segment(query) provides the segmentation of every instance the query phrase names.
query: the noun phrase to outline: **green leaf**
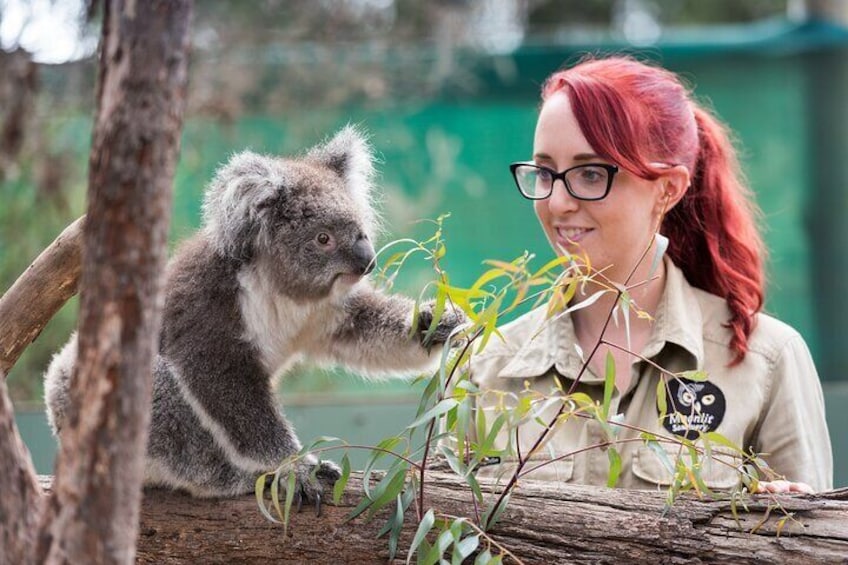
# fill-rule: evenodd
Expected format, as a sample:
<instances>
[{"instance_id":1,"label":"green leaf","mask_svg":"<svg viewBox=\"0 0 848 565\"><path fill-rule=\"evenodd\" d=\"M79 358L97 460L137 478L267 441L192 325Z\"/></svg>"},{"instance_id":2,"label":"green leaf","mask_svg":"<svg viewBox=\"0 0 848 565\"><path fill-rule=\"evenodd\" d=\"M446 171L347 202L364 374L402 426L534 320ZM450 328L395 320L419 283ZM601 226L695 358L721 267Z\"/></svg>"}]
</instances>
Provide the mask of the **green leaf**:
<instances>
[{"instance_id":1,"label":"green leaf","mask_svg":"<svg viewBox=\"0 0 848 565\"><path fill-rule=\"evenodd\" d=\"M434 549L438 552L435 556L435 560L433 563L437 562L439 559L455 541L452 533L450 529L446 529L439 535L435 544L434 545Z\"/></svg>"},{"instance_id":2,"label":"green leaf","mask_svg":"<svg viewBox=\"0 0 848 565\"><path fill-rule=\"evenodd\" d=\"M351 468L348 453L345 452L341 461L341 470L342 468L341 476L334 485L333 494L333 500L335 505L339 504L342 495L349 480Z\"/></svg>"},{"instance_id":3,"label":"green leaf","mask_svg":"<svg viewBox=\"0 0 848 565\"><path fill-rule=\"evenodd\" d=\"M486 531L487 531L495 525L503 513L507 506L512 493L510 492L493 507L486 511L483 517L482 522Z\"/></svg>"},{"instance_id":4,"label":"green leaf","mask_svg":"<svg viewBox=\"0 0 848 565\"><path fill-rule=\"evenodd\" d=\"M424 540L432 528L435 522L435 515L433 509L429 509L423 517L416 531L409 549L407 557L407 564L410 563L412 556Z\"/></svg>"},{"instance_id":5,"label":"green leaf","mask_svg":"<svg viewBox=\"0 0 848 565\"><path fill-rule=\"evenodd\" d=\"M412 429L429 422L433 419L438 417L452 409L458 405L458 401L453 398L445 398L424 414L418 418L405 429Z\"/></svg>"},{"instance_id":6,"label":"green leaf","mask_svg":"<svg viewBox=\"0 0 848 565\"><path fill-rule=\"evenodd\" d=\"M490 551L487 549L478 554L475 560L474 565L487 565L491 562L493 557Z\"/></svg>"},{"instance_id":7,"label":"green leaf","mask_svg":"<svg viewBox=\"0 0 848 565\"><path fill-rule=\"evenodd\" d=\"M286 523L283 512L280 505L279 492L280 471L279 469L274 475L270 488L270 494L272 501L272 503L278 515L283 522Z\"/></svg>"},{"instance_id":8,"label":"green leaf","mask_svg":"<svg viewBox=\"0 0 848 565\"><path fill-rule=\"evenodd\" d=\"M743 450L733 442L725 436L717 432L706 432L702 436L711 443L718 444L728 448L734 452L744 456Z\"/></svg>"},{"instance_id":9,"label":"green leaf","mask_svg":"<svg viewBox=\"0 0 848 565\"><path fill-rule=\"evenodd\" d=\"M596 292L586 299L560 312L556 316L557 319L571 312L589 307L596 302L605 294L612 291L605 289Z\"/></svg>"},{"instance_id":10,"label":"green leaf","mask_svg":"<svg viewBox=\"0 0 848 565\"><path fill-rule=\"evenodd\" d=\"M437 290L435 300L435 304L432 310L432 318L430 325L425 333L424 338L425 343L433 334L436 330L445 310L447 298L447 292L444 284L437 284L436 286Z\"/></svg>"},{"instance_id":11,"label":"green leaf","mask_svg":"<svg viewBox=\"0 0 848 565\"><path fill-rule=\"evenodd\" d=\"M500 430L506 421L507 417L507 413L500 413L496 418L486 437L478 446L475 453L475 459L477 463L484 457L488 456L495 452L494 445L495 441Z\"/></svg>"},{"instance_id":12,"label":"green leaf","mask_svg":"<svg viewBox=\"0 0 848 565\"><path fill-rule=\"evenodd\" d=\"M362 472L363 476L362 483L363 487L363 491L368 499L372 498L370 491L370 477L373 471L373 467L378 460L388 455L384 450L390 451L399 443L404 439L399 436L392 436L379 441L371 456L367 462Z\"/></svg>"},{"instance_id":13,"label":"green leaf","mask_svg":"<svg viewBox=\"0 0 848 565\"><path fill-rule=\"evenodd\" d=\"M258 477L255 484L255 493L258 505L263 516L270 521L274 523L280 523L270 512L264 501L264 491L267 478L271 473L265 473Z\"/></svg>"},{"instance_id":14,"label":"green leaf","mask_svg":"<svg viewBox=\"0 0 848 565\"><path fill-rule=\"evenodd\" d=\"M648 447L657 455L664 468L673 476L675 475L675 465L671 461L665 449L656 441L650 440L646 442Z\"/></svg>"},{"instance_id":15,"label":"green leaf","mask_svg":"<svg viewBox=\"0 0 848 565\"><path fill-rule=\"evenodd\" d=\"M404 511L401 494L397 498L396 510L392 521L393 523L390 529L391 531L389 539L389 562L395 558L397 552L397 548L404 518Z\"/></svg>"},{"instance_id":16,"label":"green leaf","mask_svg":"<svg viewBox=\"0 0 848 565\"><path fill-rule=\"evenodd\" d=\"M622 461L619 453L614 447L610 446L607 450L609 461L609 471L607 485L608 488L614 488L616 485L622 469Z\"/></svg>"},{"instance_id":17,"label":"green leaf","mask_svg":"<svg viewBox=\"0 0 848 565\"><path fill-rule=\"evenodd\" d=\"M419 322L420 310L420 306L417 300L414 303L413 308L411 326L409 337L414 338L418 330Z\"/></svg>"},{"instance_id":18,"label":"green leaf","mask_svg":"<svg viewBox=\"0 0 848 565\"><path fill-rule=\"evenodd\" d=\"M296 486L296 475L292 470L289 474L286 490L286 494L284 506L284 517L283 521L284 525L284 532L289 522L289 518Z\"/></svg>"},{"instance_id":19,"label":"green leaf","mask_svg":"<svg viewBox=\"0 0 848 565\"><path fill-rule=\"evenodd\" d=\"M540 269L534 273L529 277L532 279L536 279L542 276L554 268L559 267L570 261L570 257L566 256L558 256L547 263Z\"/></svg>"},{"instance_id":20,"label":"green leaf","mask_svg":"<svg viewBox=\"0 0 848 565\"><path fill-rule=\"evenodd\" d=\"M478 443L482 441L486 436L486 432L487 428L486 423L486 416L484 408L481 405L477 404L475 409L476 439Z\"/></svg>"},{"instance_id":21,"label":"green leaf","mask_svg":"<svg viewBox=\"0 0 848 565\"><path fill-rule=\"evenodd\" d=\"M457 456L450 447L444 444L439 444L437 450L444 456L453 472L460 476L464 476L464 470L461 462Z\"/></svg>"},{"instance_id":22,"label":"green leaf","mask_svg":"<svg viewBox=\"0 0 848 565\"><path fill-rule=\"evenodd\" d=\"M389 470L374 489L370 497L364 497L359 503L351 512L346 519L351 520L355 518L368 508L369 512L369 518L381 508L393 499L401 492L404 484L406 472L409 464L404 464Z\"/></svg>"},{"instance_id":23,"label":"green leaf","mask_svg":"<svg viewBox=\"0 0 848 565\"><path fill-rule=\"evenodd\" d=\"M661 421L665 420L667 413L667 396L666 385L667 381L661 373L657 386L656 394L660 420Z\"/></svg>"},{"instance_id":24,"label":"green leaf","mask_svg":"<svg viewBox=\"0 0 848 565\"><path fill-rule=\"evenodd\" d=\"M669 242L668 238L658 232L654 234L656 246L650 269L649 268L648 279L652 278L658 267L660 261L668 248Z\"/></svg>"},{"instance_id":25,"label":"green leaf","mask_svg":"<svg viewBox=\"0 0 848 565\"><path fill-rule=\"evenodd\" d=\"M374 491L374 499L368 510L368 519L370 520L376 512L389 503L402 493L406 480L406 473L408 466L407 462L403 462L393 469L389 471Z\"/></svg>"},{"instance_id":26,"label":"green leaf","mask_svg":"<svg viewBox=\"0 0 848 565\"><path fill-rule=\"evenodd\" d=\"M612 395L615 388L615 383L616 369L615 360L611 352L607 351L605 362L605 376L604 393L602 409L602 416L604 420L608 418Z\"/></svg>"},{"instance_id":27,"label":"green leaf","mask_svg":"<svg viewBox=\"0 0 848 565\"><path fill-rule=\"evenodd\" d=\"M461 517L454 520L450 525L450 531L453 538L455 542L460 541L465 523L466 519Z\"/></svg>"},{"instance_id":28,"label":"green leaf","mask_svg":"<svg viewBox=\"0 0 848 565\"><path fill-rule=\"evenodd\" d=\"M478 503L482 503L483 499L482 491L480 486L473 472L473 467L469 467L464 478L469 486L471 487L472 491L478 502Z\"/></svg>"},{"instance_id":29,"label":"green leaf","mask_svg":"<svg viewBox=\"0 0 848 565\"><path fill-rule=\"evenodd\" d=\"M624 320L625 332L627 347L629 351L633 350L631 339L630 313L631 305L631 298L629 293L625 289L622 293L619 300L622 305L621 312L622 310L622 316Z\"/></svg>"},{"instance_id":30,"label":"green leaf","mask_svg":"<svg viewBox=\"0 0 848 565\"><path fill-rule=\"evenodd\" d=\"M306 444L298 451L298 455L304 455L311 452L320 445L328 443L337 442L344 444L345 442L339 438L331 436L319 436L319 437L310 442L311 443Z\"/></svg>"},{"instance_id":31,"label":"green leaf","mask_svg":"<svg viewBox=\"0 0 848 565\"><path fill-rule=\"evenodd\" d=\"M708 380L708 375L706 371L700 370L690 370L679 373L679 377L687 379L692 381L701 382Z\"/></svg>"},{"instance_id":32,"label":"green leaf","mask_svg":"<svg viewBox=\"0 0 848 565\"><path fill-rule=\"evenodd\" d=\"M475 534L467 537L455 544L452 559L452 565L459 565L479 547L479 535Z\"/></svg>"}]
</instances>

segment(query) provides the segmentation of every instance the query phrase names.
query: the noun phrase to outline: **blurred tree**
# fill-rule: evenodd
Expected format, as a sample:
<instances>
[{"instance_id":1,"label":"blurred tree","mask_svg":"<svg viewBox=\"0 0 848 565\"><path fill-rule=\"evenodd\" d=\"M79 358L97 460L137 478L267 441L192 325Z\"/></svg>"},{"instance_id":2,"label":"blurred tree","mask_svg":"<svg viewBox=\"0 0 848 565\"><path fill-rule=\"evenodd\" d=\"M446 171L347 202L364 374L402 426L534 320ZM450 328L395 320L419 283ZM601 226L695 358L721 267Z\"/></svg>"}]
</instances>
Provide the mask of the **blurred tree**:
<instances>
[{"instance_id":1,"label":"blurred tree","mask_svg":"<svg viewBox=\"0 0 848 565\"><path fill-rule=\"evenodd\" d=\"M186 86L191 0L153 0L136 4L123 0L105 1L98 92L98 104L90 162L89 209L83 240L82 300L78 358L52 495L45 500L36 479L29 455L18 435L3 375L0 373L0 517L0 563L132 563L135 555L144 453L149 416L153 358L159 324L172 184L180 140Z\"/></svg>"}]
</instances>

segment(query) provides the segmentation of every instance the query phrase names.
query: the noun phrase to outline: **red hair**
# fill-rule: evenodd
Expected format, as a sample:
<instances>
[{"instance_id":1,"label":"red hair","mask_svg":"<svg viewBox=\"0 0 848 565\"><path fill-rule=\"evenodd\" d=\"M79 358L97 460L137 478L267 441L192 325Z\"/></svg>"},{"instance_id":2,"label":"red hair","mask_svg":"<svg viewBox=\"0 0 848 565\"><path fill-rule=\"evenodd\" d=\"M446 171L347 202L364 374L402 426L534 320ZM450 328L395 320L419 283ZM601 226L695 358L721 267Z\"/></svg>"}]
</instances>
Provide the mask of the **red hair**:
<instances>
[{"instance_id":1,"label":"red hair","mask_svg":"<svg viewBox=\"0 0 848 565\"><path fill-rule=\"evenodd\" d=\"M765 248L755 222L757 211L742 173L726 127L694 101L690 92L674 73L627 57L617 56L602 59L588 58L569 69L556 72L547 79L542 88L543 104L553 93L564 91L569 97L574 114L585 137L596 153L643 178L655 180L663 170L651 165L658 162L686 166L690 171L691 185L681 200L664 217L660 231L669 238L668 254L692 285L725 299L732 314L727 325L733 333L730 346L735 356L730 364L738 364L748 351L747 342L755 324L755 315L763 306Z\"/></svg>"}]
</instances>

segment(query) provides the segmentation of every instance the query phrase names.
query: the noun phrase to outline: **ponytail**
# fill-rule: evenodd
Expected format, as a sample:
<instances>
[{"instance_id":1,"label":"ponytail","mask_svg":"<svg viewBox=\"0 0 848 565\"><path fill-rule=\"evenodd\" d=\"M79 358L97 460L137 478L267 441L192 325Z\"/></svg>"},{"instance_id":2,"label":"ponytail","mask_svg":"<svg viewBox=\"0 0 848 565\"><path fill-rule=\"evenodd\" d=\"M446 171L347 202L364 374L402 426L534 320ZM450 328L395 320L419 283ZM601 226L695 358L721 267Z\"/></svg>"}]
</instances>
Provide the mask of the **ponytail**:
<instances>
[{"instance_id":1,"label":"ponytail","mask_svg":"<svg viewBox=\"0 0 848 565\"><path fill-rule=\"evenodd\" d=\"M733 333L730 345L735 354L731 366L740 363L748 350L747 341L755 325L755 314L763 307L764 293L763 261L765 249L755 222L757 211L753 204L749 188L745 184L726 129L705 110L692 104L698 131L699 149L690 187L684 197L667 215L663 222L662 231L669 239L669 256L681 268L692 285L724 298L731 312L731 317L727 326Z\"/></svg>"}]
</instances>

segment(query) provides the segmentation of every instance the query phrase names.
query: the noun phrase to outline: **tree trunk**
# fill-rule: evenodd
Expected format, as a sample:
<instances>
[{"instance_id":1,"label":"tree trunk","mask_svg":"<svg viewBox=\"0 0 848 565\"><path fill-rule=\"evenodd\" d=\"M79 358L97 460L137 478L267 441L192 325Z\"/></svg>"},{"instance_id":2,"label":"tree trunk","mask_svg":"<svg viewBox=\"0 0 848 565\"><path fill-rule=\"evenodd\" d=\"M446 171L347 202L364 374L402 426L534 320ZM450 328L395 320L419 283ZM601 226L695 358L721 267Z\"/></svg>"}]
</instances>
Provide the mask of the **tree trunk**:
<instances>
[{"instance_id":1,"label":"tree trunk","mask_svg":"<svg viewBox=\"0 0 848 565\"><path fill-rule=\"evenodd\" d=\"M15 424L13 411L2 370L0 370L0 564L14 564L27 562L27 558L31 553L43 505L42 491L36 481L35 471L28 451L20 437Z\"/></svg>"},{"instance_id":2,"label":"tree trunk","mask_svg":"<svg viewBox=\"0 0 848 565\"><path fill-rule=\"evenodd\" d=\"M761 495L746 501L748 512L739 503L737 524L728 500L699 499L691 495L681 496L666 513L664 509L666 493L523 481L492 533L493 539L525 563L776 563L792 561L803 564L844 562L848 554L848 488L818 495ZM204 563L388 563L387 538L375 538L386 517L385 511L370 523L361 518L345 523L345 519L360 497L360 481L352 479L339 507L325 505L319 518L311 507L293 514L286 538L281 525L268 522L260 513L254 496L217 500L195 499L183 494L160 490L144 491L137 558L139 563L171 564L197 562L201 555ZM427 499L438 514L474 516L469 488L449 474L433 473L429 475ZM417 525L409 511L396 558L404 559ZM795 518L779 525L785 513L774 506L776 501Z\"/></svg>"},{"instance_id":3,"label":"tree trunk","mask_svg":"<svg viewBox=\"0 0 848 565\"><path fill-rule=\"evenodd\" d=\"M83 232L79 348L67 426L58 458L55 491L45 509L35 560L64 563L131 563L134 559L145 443L149 418L152 365L160 320L163 276L166 259L173 176L178 153L185 96L190 0L153 0L145 2L110 0L105 2L99 64L98 103L89 168L88 213Z\"/></svg>"},{"instance_id":4,"label":"tree trunk","mask_svg":"<svg viewBox=\"0 0 848 565\"><path fill-rule=\"evenodd\" d=\"M11 168L15 168L26 138L35 98L38 91L38 65L32 61L31 54L20 48L10 52L0 50L0 74L3 78L3 83L0 87L0 180L6 178Z\"/></svg>"}]
</instances>

